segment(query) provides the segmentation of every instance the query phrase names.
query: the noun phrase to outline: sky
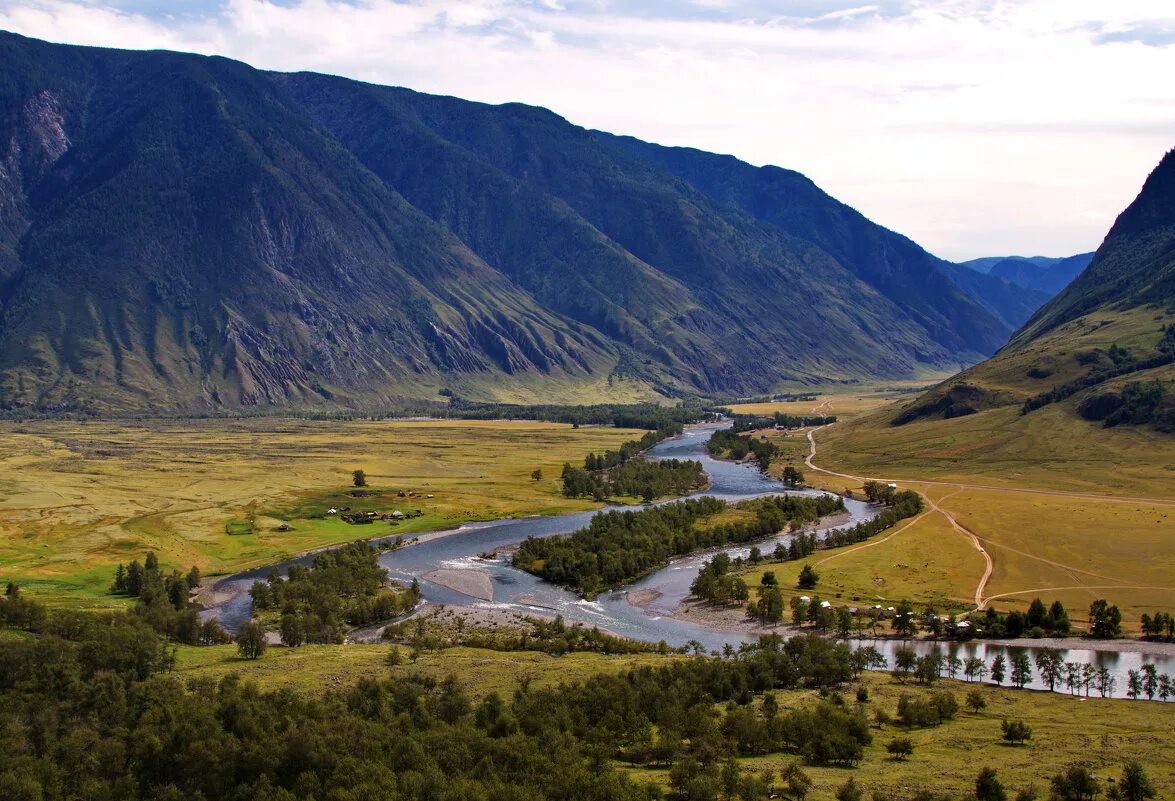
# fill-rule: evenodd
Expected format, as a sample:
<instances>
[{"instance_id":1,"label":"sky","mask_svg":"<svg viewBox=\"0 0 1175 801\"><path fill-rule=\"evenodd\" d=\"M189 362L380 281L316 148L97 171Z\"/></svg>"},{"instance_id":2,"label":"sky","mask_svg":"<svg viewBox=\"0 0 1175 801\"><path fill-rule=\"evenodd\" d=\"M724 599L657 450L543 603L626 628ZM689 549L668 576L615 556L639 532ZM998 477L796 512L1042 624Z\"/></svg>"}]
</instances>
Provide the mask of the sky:
<instances>
[{"instance_id":1,"label":"sky","mask_svg":"<svg viewBox=\"0 0 1175 801\"><path fill-rule=\"evenodd\" d=\"M494 103L513 101L545 106L577 124L671 145L690 146L801 171L836 197L948 260L993 255L1065 255L1094 249L1175 139L1175 0L784 0L49 0L0 0L0 28L51 41L141 49L165 48L232 57L265 69L318 71Z\"/></svg>"}]
</instances>

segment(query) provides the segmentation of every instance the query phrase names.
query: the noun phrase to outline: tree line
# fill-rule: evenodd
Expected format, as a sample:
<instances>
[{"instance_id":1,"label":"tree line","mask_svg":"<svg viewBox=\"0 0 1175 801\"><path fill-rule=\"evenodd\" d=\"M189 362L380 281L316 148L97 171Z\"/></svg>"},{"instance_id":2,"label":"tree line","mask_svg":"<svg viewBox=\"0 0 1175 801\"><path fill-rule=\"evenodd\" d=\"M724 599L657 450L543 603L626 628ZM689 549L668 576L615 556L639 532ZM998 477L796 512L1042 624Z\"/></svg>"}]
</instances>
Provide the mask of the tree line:
<instances>
[{"instance_id":1,"label":"tree line","mask_svg":"<svg viewBox=\"0 0 1175 801\"><path fill-rule=\"evenodd\" d=\"M814 497L780 496L741 502L732 508L751 512L751 519L725 523L707 520L729 508L724 501L709 497L697 498L640 511L611 511L595 515L586 527L568 536L530 537L521 544L514 557L515 565L548 581L568 587L590 597L606 589L622 585L668 563L671 558L709 547L750 542L773 535L790 526L798 527L844 509L843 501L837 496L823 495Z\"/></svg>"},{"instance_id":2,"label":"tree line","mask_svg":"<svg viewBox=\"0 0 1175 801\"><path fill-rule=\"evenodd\" d=\"M663 406L655 404L614 404L568 405L549 404L523 405L473 402L452 395L444 415L452 418L485 420L500 419L519 419L566 423L574 425L609 425L614 427L653 430L695 423L705 418L708 414L700 404L680 404L676 406Z\"/></svg>"},{"instance_id":3,"label":"tree line","mask_svg":"<svg viewBox=\"0 0 1175 801\"><path fill-rule=\"evenodd\" d=\"M255 581L250 590L254 612L270 617L279 616L276 622L283 644L294 647L307 643L337 643L343 641L345 628L366 625L394 618L413 609L421 596L416 580L407 590L388 587L388 572L378 562L379 550L366 541L360 540L316 555L310 565L291 565L285 579L276 571L271 572L265 581Z\"/></svg>"},{"instance_id":4,"label":"tree line","mask_svg":"<svg viewBox=\"0 0 1175 801\"><path fill-rule=\"evenodd\" d=\"M772 427L791 429L831 424L836 422L837 416L805 415L796 415L779 412L769 415L742 414L734 413L729 409L720 409L733 420L731 430L735 433L740 433Z\"/></svg>"}]
</instances>

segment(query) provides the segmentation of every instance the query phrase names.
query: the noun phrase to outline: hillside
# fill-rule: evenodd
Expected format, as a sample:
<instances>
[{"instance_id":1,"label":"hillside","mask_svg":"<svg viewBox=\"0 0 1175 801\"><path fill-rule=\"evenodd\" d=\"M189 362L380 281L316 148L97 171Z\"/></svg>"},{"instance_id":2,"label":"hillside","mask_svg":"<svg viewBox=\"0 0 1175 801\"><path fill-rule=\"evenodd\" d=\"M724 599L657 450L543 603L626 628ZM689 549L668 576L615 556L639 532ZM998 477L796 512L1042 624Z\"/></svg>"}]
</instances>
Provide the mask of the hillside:
<instances>
[{"instance_id":1,"label":"hillside","mask_svg":"<svg viewBox=\"0 0 1175 801\"><path fill-rule=\"evenodd\" d=\"M0 141L6 142L0 174L0 409L83 410L201 410L267 405L385 407L445 390L473 398L573 400L601 394L624 398L763 392L782 384L911 377L956 369L996 350L1030 310L991 282L982 301L963 289L936 258L825 194L799 174L689 150L692 166L682 166L670 149L587 131L543 109L512 104L492 106L310 74L272 75L223 58L61 46L0 33Z\"/></svg>"},{"instance_id":2,"label":"hillside","mask_svg":"<svg viewBox=\"0 0 1175 801\"><path fill-rule=\"evenodd\" d=\"M1006 405L1022 405L1022 415L1029 419L1045 406L1061 404L1070 414L1107 425L1150 424L1162 431L1175 430L1175 393L1173 389L1175 349L1175 153L1168 153L1147 179L1138 197L1118 218L1085 271L1055 298L1043 306L998 354L936 387L892 416L892 423L900 425L924 418L956 417Z\"/></svg>"},{"instance_id":3,"label":"hillside","mask_svg":"<svg viewBox=\"0 0 1175 801\"><path fill-rule=\"evenodd\" d=\"M1044 294L1046 299L1057 294L1076 278L1089 265L1094 253L1083 253L1063 258L1043 257L986 257L959 263L958 267L966 268L969 272L1002 279L1019 287Z\"/></svg>"}]
</instances>

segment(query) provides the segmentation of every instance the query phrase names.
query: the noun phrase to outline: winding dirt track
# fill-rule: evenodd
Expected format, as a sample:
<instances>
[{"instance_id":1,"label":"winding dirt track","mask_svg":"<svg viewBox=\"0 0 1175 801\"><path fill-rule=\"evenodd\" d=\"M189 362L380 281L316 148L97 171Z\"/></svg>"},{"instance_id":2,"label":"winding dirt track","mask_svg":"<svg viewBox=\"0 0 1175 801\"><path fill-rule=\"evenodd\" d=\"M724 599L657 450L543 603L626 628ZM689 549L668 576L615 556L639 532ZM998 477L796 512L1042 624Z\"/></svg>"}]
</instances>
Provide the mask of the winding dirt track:
<instances>
[{"instance_id":1,"label":"winding dirt track","mask_svg":"<svg viewBox=\"0 0 1175 801\"><path fill-rule=\"evenodd\" d=\"M948 494L936 502L923 492L919 492L930 508L884 538L824 559L821 563L862 548L881 544L931 513L941 513L954 530L969 539L985 559L985 569L976 586L973 599L977 610L984 609L989 602L997 598L1052 591L1080 589L1124 589L1175 590L1171 587L1136 586L1124 584L1102 585L1081 585L1062 587L1047 587L1002 593L989 596L985 595L987 585L993 573L994 565L988 548L993 546L1027 558L1045 563L1069 573L1077 581L1081 581L1075 573L1115 582L1114 577L1091 572L984 539L961 523L947 510L941 507L940 503L966 489L977 489L989 491L1038 494L1077 498L1097 502L1144 503L1168 506L1175 505L1175 500L1153 498L1112 496L1054 490L1003 487L968 483L903 479L904 483L949 487L955 488L955 492ZM868 480L890 482L895 480L879 477L865 477L838 472L817 466L814 462L817 447L815 433L825 426L819 426L808 431L809 451L804 464L813 471L861 482Z\"/></svg>"}]
</instances>

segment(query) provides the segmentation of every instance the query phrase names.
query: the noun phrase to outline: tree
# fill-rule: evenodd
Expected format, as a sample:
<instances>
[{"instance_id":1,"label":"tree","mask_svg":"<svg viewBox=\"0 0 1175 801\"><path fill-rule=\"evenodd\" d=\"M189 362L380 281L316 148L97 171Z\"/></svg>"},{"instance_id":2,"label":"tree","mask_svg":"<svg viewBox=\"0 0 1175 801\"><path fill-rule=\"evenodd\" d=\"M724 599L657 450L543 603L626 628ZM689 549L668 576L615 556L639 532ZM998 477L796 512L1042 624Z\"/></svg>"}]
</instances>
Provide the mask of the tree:
<instances>
[{"instance_id":1,"label":"tree","mask_svg":"<svg viewBox=\"0 0 1175 801\"><path fill-rule=\"evenodd\" d=\"M122 563L120 563L117 567L113 584L112 591L116 594L127 594L126 571ZM8 587L15 587L11 582Z\"/></svg>"},{"instance_id":2,"label":"tree","mask_svg":"<svg viewBox=\"0 0 1175 801\"><path fill-rule=\"evenodd\" d=\"M1055 649L1046 648L1038 651L1035 658L1036 666L1042 679L1048 686L1050 691L1054 690L1064 673L1064 660L1060 652Z\"/></svg>"},{"instance_id":3,"label":"tree","mask_svg":"<svg viewBox=\"0 0 1175 801\"><path fill-rule=\"evenodd\" d=\"M537 481L541 481L543 478L543 473L541 468L536 468L531 472L531 476L532 480Z\"/></svg>"},{"instance_id":4,"label":"tree","mask_svg":"<svg viewBox=\"0 0 1175 801\"><path fill-rule=\"evenodd\" d=\"M967 694L965 700L966 706L971 710L973 714L977 714L986 707L987 704L982 692L978 689L971 689Z\"/></svg>"},{"instance_id":5,"label":"tree","mask_svg":"<svg viewBox=\"0 0 1175 801\"><path fill-rule=\"evenodd\" d=\"M991 676L993 680L997 685L1001 685L1006 676L1006 661L1002 652L998 652L993 660L991 667Z\"/></svg>"},{"instance_id":6,"label":"tree","mask_svg":"<svg viewBox=\"0 0 1175 801\"><path fill-rule=\"evenodd\" d=\"M1022 688L1028 684L1032 679L1032 671L1029 656L1024 652L1020 652L1012 655L1011 662L1011 681L1017 688Z\"/></svg>"},{"instance_id":7,"label":"tree","mask_svg":"<svg viewBox=\"0 0 1175 801\"><path fill-rule=\"evenodd\" d=\"M843 638L849 636L852 626L852 615L848 609L842 606L838 608L836 613L837 623L837 633Z\"/></svg>"},{"instance_id":8,"label":"tree","mask_svg":"<svg viewBox=\"0 0 1175 801\"><path fill-rule=\"evenodd\" d=\"M1127 695L1132 699L1137 700L1142 692L1142 677L1139 671L1132 669L1128 671L1127 690Z\"/></svg>"},{"instance_id":9,"label":"tree","mask_svg":"<svg viewBox=\"0 0 1175 801\"><path fill-rule=\"evenodd\" d=\"M281 642L288 647L300 647L305 641L305 632L300 617L295 614L286 614L282 616L280 623L280 634Z\"/></svg>"},{"instance_id":10,"label":"tree","mask_svg":"<svg viewBox=\"0 0 1175 801\"><path fill-rule=\"evenodd\" d=\"M906 737L895 737L889 743L886 748L888 753L897 761L905 761L913 752L914 748L912 740Z\"/></svg>"},{"instance_id":11,"label":"tree","mask_svg":"<svg viewBox=\"0 0 1175 801\"><path fill-rule=\"evenodd\" d=\"M894 651L895 663L895 668L894 673L899 679L904 681L905 677L914 670L918 663L918 657L916 652L911 648L899 648Z\"/></svg>"},{"instance_id":12,"label":"tree","mask_svg":"<svg viewBox=\"0 0 1175 801\"><path fill-rule=\"evenodd\" d=\"M352 471L353 483L354 487L367 487L367 479L365 471L361 469Z\"/></svg>"},{"instance_id":13,"label":"tree","mask_svg":"<svg viewBox=\"0 0 1175 801\"><path fill-rule=\"evenodd\" d=\"M800 589L814 589L817 585L819 579L819 575L810 564L805 564L800 571L797 583Z\"/></svg>"},{"instance_id":14,"label":"tree","mask_svg":"<svg viewBox=\"0 0 1175 801\"><path fill-rule=\"evenodd\" d=\"M799 763L793 762L781 771L780 778L787 788L788 794L799 801L803 801L812 789L813 783L809 776L801 768Z\"/></svg>"},{"instance_id":15,"label":"tree","mask_svg":"<svg viewBox=\"0 0 1175 801\"><path fill-rule=\"evenodd\" d=\"M1098 599L1091 603L1089 613L1090 634L1094 637L1107 639L1116 637L1121 634L1121 613L1117 606L1110 605L1105 599Z\"/></svg>"},{"instance_id":16,"label":"tree","mask_svg":"<svg viewBox=\"0 0 1175 801\"><path fill-rule=\"evenodd\" d=\"M1003 739L1012 745L1016 745L1028 741L1032 736L1032 731L1030 727L1022 721L1009 721L1005 719L1001 723L1001 730Z\"/></svg>"},{"instance_id":17,"label":"tree","mask_svg":"<svg viewBox=\"0 0 1175 801\"><path fill-rule=\"evenodd\" d=\"M975 795L976 801L1006 801L1007 794L997 776L997 770L986 766L978 774L975 786Z\"/></svg>"},{"instance_id":18,"label":"tree","mask_svg":"<svg viewBox=\"0 0 1175 801\"><path fill-rule=\"evenodd\" d=\"M907 601L903 601L898 604L891 624L895 633L905 637L912 637L916 632L917 626L912 605Z\"/></svg>"},{"instance_id":19,"label":"tree","mask_svg":"<svg viewBox=\"0 0 1175 801\"><path fill-rule=\"evenodd\" d=\"M253 660L260 658L265 652L268 646L265 629L262 625L254 621L248 621L239 629L235 639L239 654L243 658Z\"/></svg>"},{"instance_id":20,"label":"tree","mask_svg":"<svg viewBox=\"0 0 1175 801\"><path fill-rule=\"evenodd\" d=\"M1058 801L1093 801L1099 792L1099 788L1097 780L1087 767L1075 765L1070 767L1064 772L1053 777L1050 783L1051 791L1051 799Z\"/></svg>"},{"instance_id":21,"label":"tree","mask_svg":"<svg viewBox=\"0 0 1175 801\"><path fill-rule=\"evenodd\" d=\"M1156 797L1157 790L1147 775L1142 765L1136 761L1130 761L1124 767L1123 776L1117 787L1117 794L1121 801L1145 801Z\"/></svg>"},{"instance_id":22,"label":"tree","mask_svg":"<svg viewBox=\"0 0 1175 801\"><path fill-rule=\"evenodd\" d=\"M836 801L864 801L864 793L851 776L844 784L839 787L835 795Z\"/></svg>"},{"instance_id":23,"label":"tree","mask_svg":"<svg viewBox=\"0 0 1175 801\"><path fill-rule=\"evenodd\" d=\"M186 584L189 590L194 590L200 585L201 579L201 573L198 567L194 566L193 565L186 576Z\"/></svg>"}]
</instances>

